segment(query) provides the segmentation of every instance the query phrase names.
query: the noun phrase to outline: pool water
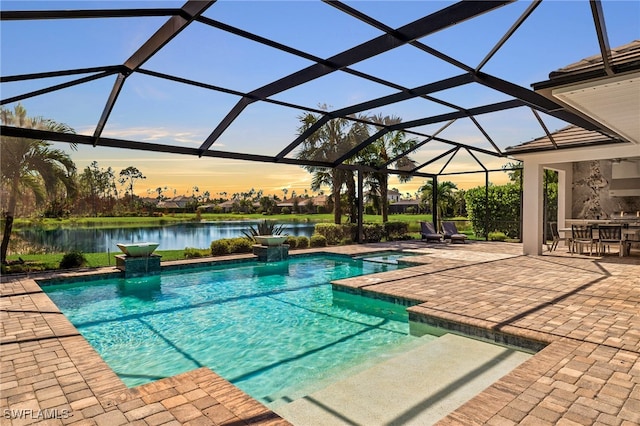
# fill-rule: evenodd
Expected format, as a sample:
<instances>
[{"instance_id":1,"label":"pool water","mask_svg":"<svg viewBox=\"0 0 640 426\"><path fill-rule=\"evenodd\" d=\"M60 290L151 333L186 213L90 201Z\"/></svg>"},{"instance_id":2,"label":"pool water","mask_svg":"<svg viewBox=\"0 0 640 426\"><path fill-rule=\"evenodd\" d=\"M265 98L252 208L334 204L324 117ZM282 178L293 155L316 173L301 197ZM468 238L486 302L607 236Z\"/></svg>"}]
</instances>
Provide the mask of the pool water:
<instances>
[{"instance_id":1,"label":"pool water","mask_svg":"<svg viewBox=\"0 0 640 426\"><path fill-rule=\"evenodd\" d=\"M416 256L422 253L403 252L395 251L384 251L382 252L372 253L356 257L357 259L361 259L365 261L372 262L384 263L389 264L400 264L408 258L412 256Z\"/></svg>"},{"instance_id":2,"label":"pool water","mask_svg":"<svg viewBox=\"0 0 640 426\"><path fill-rule=\"evenodd\" d=\"M288 261L264 264L254 262L178 272L134 279L116 279L43 286L49 296L126 384L131 387L205 366L210 368L255 398L266 403L290 398L363 363L385 356L417 338L410 336L408 321L404 307L370 299L341 295L335 299L329 281L337 279L394 269L399 266L352 259L344 256L291 257Z\"/></svg>"}]
</instances>

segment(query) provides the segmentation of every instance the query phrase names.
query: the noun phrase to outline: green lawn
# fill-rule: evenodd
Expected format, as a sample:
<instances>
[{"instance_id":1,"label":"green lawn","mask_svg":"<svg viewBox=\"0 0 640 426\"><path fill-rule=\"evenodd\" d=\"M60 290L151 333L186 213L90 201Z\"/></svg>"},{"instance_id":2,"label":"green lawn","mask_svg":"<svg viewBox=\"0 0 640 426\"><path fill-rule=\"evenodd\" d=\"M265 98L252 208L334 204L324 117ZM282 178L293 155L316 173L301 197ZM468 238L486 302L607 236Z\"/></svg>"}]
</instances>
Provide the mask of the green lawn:
<instances>
[{"instance_id":1,"label":"green lawn","mask_svg":"<svg viewBox=\"0 0 640 426\"><path fill-rule=\"evenodd\" d=\"M8 259L10 263L22 259L25 264L13 264L3 268L3 273L37 271L59 269L59 265L65 253L48 253L46 254L37 254L9 255ZM116 266L115 255L122 254L119 252L115 252L105 253L84 253L87 263L86 267L98 268L96 267ZM153 252L162 256L162 261L180 260L185 259L184 250L157 250L159 251Z\"/></svg>"}]
</instances>

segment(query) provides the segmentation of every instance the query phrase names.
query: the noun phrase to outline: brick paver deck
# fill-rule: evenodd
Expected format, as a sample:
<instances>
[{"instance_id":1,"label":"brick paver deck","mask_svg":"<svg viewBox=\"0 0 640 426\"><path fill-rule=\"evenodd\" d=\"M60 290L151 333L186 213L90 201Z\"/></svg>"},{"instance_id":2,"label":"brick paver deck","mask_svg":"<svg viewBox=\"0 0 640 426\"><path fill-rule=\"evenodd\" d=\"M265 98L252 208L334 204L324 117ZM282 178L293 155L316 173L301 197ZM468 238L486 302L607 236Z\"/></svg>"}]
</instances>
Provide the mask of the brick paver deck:
<instances>
[{"instance_id":1,"label":"brick paver deck","mask_svg":"<svg viewBox=\"0 0 640 426\"><path fill-rule=\"evenodd\" d=\"M551 256L521 256L521 245L500 243L432 244L405 242L401 243L331 248L336 252L349 254L394 248L414 249L421 254L410 258L417 265L410 268L335 282L336 288L398 300L409 305L410 319L500 341L521 343L542 349L533 357L439 422L443 425L528 425L636 425L640 424L640 255L620 258L611 254L602 258L555 253ZM289 424L206 367L129 390L35 283L44 276L2 276L0 304L0 410L0 424L40 424L109 425L132 424L147 425L178 424L196 425ZM82 272L86 274L110 273L114 268Z\"/></svg>"}]
</instances>

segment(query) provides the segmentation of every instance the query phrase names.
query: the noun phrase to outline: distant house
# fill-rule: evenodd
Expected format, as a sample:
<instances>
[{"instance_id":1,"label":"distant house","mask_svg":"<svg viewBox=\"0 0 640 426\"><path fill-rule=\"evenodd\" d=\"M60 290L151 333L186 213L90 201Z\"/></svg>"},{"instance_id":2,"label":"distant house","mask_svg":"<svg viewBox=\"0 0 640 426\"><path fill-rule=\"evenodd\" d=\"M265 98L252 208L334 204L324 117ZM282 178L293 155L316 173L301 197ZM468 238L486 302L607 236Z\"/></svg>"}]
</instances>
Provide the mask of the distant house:
<instances>
[{"instance_id":1,"label":"distant house","mask_svg":"<svg viewBox=\"0 0 640 426\"><path fill-rule=\"evenodd\" d=\"M160 201L156 204L156 208L174 212L183 211L187 208L188 204L194 202L194 197L178 196L173 198Z\"/></svg>"},{"instance_id":2,"label":"distant house","mask_svg":"<svg viewBox=\"0 0 640 426\"><path fill-rule=\"evenodd\" d=\"M401 196L402 194L396 189L389 189L387 192L387 199L389 203L395 203L400 201L401 200ZM366 192L364 201L365 203L370 202L372 201L373 197L377 197L379 195L376 193Z\"/></svg>"},{"instance_id":3,"label":"distant house","mask_svg":"<svg viewBox=\"0 0 640 426\"><path fill-rule=\"evenodd\" d=\"M168 201L161 201L157 203L156 207L159 209L174 210L180 210L185 208L181 207L178 203L171 201L166 200Z\"/></svg>"},{"instance_id":4,"label":"distant house","mask_svg":"<svg viewBox=\"0 0 640 426\"><path fill-rule=\"evenodd\" d=\"M325 207L328 205L329 197L326 195L320 195L310 198L310 199L313 203L314 206L321 206Z\"/></svg>"},{"instance_id":5,"label":"distant house","mask_svg":"<svg viewBox=\"0 0 640 426\"><path fill-rule=\"evenodd\" d=\"M298 211L303 212L307 211L311 211L315 212L315 208L318 206L326 207L328 201L328 197L324 195L313 197L308 198L302 197L291 198L277 203L278 211L285 207L292 211L293 211L294 205L297 204Z\"/></svg>"},{"instance_id":6,"label":"distant house","mask_svg":"<svg viewBox=\"0 0 640 426\"><path fill-rule=\"evenodd\" d=\"M389 213L391 214L406 213L409 208L413 208L413 213L419 213L421 210L420 204L420 200L414 199L404 200L400 199L399 201L389 204Z\"/></svg>"},{"instance_id":7,"label":"distant house","mask_svg":"<svg viewBox=\"0 0 640 426\"><path fill-rule=\"evenodd\" d=\"M222 209L222 212L227 213L232 212L233 206L237 201L235 200L228 200L218 204L217 206Z\"/></svg>"},{"instance_id":8,"label":"distant house","mask_svg":"<svg viewBox=\"0 0 640 426\"><path fill-rule=\"evenodd\" d=\"M398 203L401 199L401 193L396 189L389 189L387 193L387 200L391 203Z\"/></svg>"}]
</instances>

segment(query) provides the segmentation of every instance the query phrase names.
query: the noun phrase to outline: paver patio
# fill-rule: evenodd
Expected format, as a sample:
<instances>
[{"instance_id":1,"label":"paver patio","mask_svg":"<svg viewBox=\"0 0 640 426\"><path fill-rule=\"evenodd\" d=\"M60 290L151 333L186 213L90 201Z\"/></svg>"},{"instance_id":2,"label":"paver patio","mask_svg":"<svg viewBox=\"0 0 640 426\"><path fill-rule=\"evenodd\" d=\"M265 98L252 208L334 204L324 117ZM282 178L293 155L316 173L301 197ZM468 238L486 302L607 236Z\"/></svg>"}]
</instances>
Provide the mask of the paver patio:
<instances>
[{"instance_id":1,"label":"paver patio","mask_svg":"<svg viewBox=\"0 0 640 426\"><path fill-rule=\"evenodd\" d=\"M335 252L355 254L373 250L412 249L421 254L410 258L417 266L375 275L341 280L333 285L351 292L398 300L408 305L412 321L441 326L472 335L542 348L538 353L439 422L443 425L493 424L570 425L581 424L640 425L640 256L569 256L561 252L540 256L521 256L521 245L504 243L428 244L419 241L330 248ZM53 276L44 274L36 276L2 276L0 305L2 320L0 329L1 393L2 424L18 425L35 423L116 425L121 424L159 425L164 424L289 424L206 367L128 390L116 375L40 289L35 280ZM84 273L99 274L114 271L107 268Z\"/></svg>"}]
</instances>

